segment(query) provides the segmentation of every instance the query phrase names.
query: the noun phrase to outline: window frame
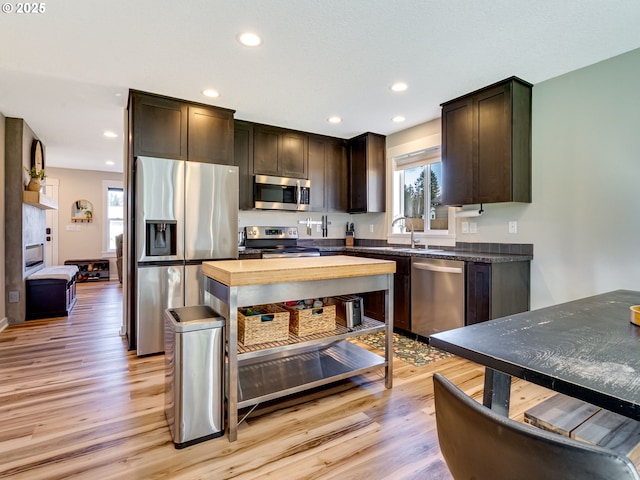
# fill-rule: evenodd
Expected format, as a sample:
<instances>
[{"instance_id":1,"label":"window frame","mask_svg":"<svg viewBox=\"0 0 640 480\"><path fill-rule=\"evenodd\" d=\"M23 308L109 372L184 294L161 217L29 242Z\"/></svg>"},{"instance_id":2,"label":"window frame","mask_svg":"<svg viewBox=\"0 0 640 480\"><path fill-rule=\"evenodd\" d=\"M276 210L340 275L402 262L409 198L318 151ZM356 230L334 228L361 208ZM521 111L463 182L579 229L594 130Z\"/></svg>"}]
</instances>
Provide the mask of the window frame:
<instances>
[{"instance_id":1,"label":"window frame","mask_svg":"<svg viewBox=\"0 0 640 480\"><path fill-rule=\"evenodd\" d=\"M394 219L400 215L400 207L404 193L404 184L400 188L396 178L396 171L441 161L440 135L433 135L422 140L399 145L388 149L387 156L390 160L388 163L389 195L387 222L387 242L397 244L410 244L410 229L406 228L403 233L395 232L391 225ZM414 233L414 238L418 245L449 246L455 246L456 230L455 207L449 206L448 211L448 230L427 230ZM427 198L430 192L425 192ZM424 216L428 216L427 210Z\"/></svg>"},{"instance_id":2,"label":"window frame","mask_svg":"<svg viewBox=\"0 0 640 480\"><path fill-rule=\"evenodd\" d=\"M124 185L123 181L117 180L103 180L102 185L103 190L102 227L103 232L102 239L102 255L108 257L115 257L116 253L116 248L110 249L109 246L109 221L113 219L108 218L109 200L109 189L121 189L124 197ZM124 205L123 207L123 228L124 226Z\"/></svg>"}]
</instances>

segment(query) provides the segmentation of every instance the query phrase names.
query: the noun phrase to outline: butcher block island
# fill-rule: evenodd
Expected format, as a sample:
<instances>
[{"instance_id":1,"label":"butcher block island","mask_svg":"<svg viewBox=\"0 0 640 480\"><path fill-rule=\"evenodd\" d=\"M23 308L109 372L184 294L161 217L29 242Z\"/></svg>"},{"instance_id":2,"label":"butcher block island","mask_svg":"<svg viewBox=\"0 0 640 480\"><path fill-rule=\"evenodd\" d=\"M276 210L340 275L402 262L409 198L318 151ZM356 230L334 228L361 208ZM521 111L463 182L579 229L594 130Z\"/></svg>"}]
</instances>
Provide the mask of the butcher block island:
<instances>
[{"instance_id":1,"label":"butcher block island","mask_svg":"<svg viewBox=\"0 0 640 480\"><path fill-rule=\"evenodd\" d=\"M395 272L395 262L383 260L348 256L328 256L274 259L231 260L203 262L207 303L226 319L226 358L225 393L227 401L226 422L229 441L237 440L238 409L247 407L343 379L378 368L384 368L385 388L392 388L393 316L393 276ZM298 337L290 332L287 339L260 344L244 346L238 339L238 309L260 305L276 305L292 301L363 293L375 291L385 291L385 323L364 317L361 324L351 328L337 322L335 330ZM386 337L384 357L353 344L347 339L376 332L385 332Z\"/></svg>"}]
</instances>

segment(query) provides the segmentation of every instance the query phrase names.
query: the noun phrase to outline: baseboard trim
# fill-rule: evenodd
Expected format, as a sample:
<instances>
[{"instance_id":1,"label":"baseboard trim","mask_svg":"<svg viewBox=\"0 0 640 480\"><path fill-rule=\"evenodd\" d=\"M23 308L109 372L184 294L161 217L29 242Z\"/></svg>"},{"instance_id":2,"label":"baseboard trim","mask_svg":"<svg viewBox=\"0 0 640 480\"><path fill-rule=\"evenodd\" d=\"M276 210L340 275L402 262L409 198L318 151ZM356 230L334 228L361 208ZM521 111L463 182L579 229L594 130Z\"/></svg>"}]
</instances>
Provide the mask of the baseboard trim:
<instances>
[{"instance_id":1,"label":"baseboard trim","mask_svg":"<svg viewBox=\"0 0 640 480\"><path fill-rule=\"evenodd\" d=\"M2 332L8 325L8 319L9 318L5 317L1 319L0 320L0 332Z\"/></svg>"}]
</instances>

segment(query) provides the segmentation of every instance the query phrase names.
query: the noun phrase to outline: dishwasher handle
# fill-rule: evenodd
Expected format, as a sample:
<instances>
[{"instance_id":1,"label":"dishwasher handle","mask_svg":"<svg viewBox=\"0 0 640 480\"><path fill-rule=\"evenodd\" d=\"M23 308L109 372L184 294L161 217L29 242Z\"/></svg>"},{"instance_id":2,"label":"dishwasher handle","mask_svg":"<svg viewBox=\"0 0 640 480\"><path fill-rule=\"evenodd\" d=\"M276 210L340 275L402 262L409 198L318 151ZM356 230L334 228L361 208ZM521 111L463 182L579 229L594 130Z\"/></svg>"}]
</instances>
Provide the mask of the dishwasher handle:
<instances>
[{"instance_id":1,"label":"dishwasher handle","mask_svg":"<svg viewBox=\"0 0 640 480\"><path fill-rule=\"evenodd\" d=\"M426 263L415 263L411 266L418 269L423 270L441 273L463 274L463 268L459 267L451 267L439 266Z\"/></svg>"}]
</instances>

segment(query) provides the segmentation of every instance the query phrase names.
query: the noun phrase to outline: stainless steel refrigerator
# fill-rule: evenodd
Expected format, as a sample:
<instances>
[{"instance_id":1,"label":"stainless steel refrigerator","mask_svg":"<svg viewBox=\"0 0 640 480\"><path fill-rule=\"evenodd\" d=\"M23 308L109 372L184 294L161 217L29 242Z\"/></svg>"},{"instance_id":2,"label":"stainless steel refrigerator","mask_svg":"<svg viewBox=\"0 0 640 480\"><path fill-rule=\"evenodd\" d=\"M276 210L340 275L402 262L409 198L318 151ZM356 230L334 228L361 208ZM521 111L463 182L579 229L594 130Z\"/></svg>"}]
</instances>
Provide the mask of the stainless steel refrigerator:
<instances>
[{"instance_id":1,"label":"stainless steel refrigerator","mask_svg":"<svg viewBox=\"0 0 640 480\"><path fill-rule=\"evenodd\" d=\"M163 312L168 308L203 304L204 300L202 261L221 259L236 259L238 255L238 167L137 156L135 165L136 187L135 198L136 262L134 308L137 355L145 355L164 352L164 333Z\"/></svg>"}]
</instances>

